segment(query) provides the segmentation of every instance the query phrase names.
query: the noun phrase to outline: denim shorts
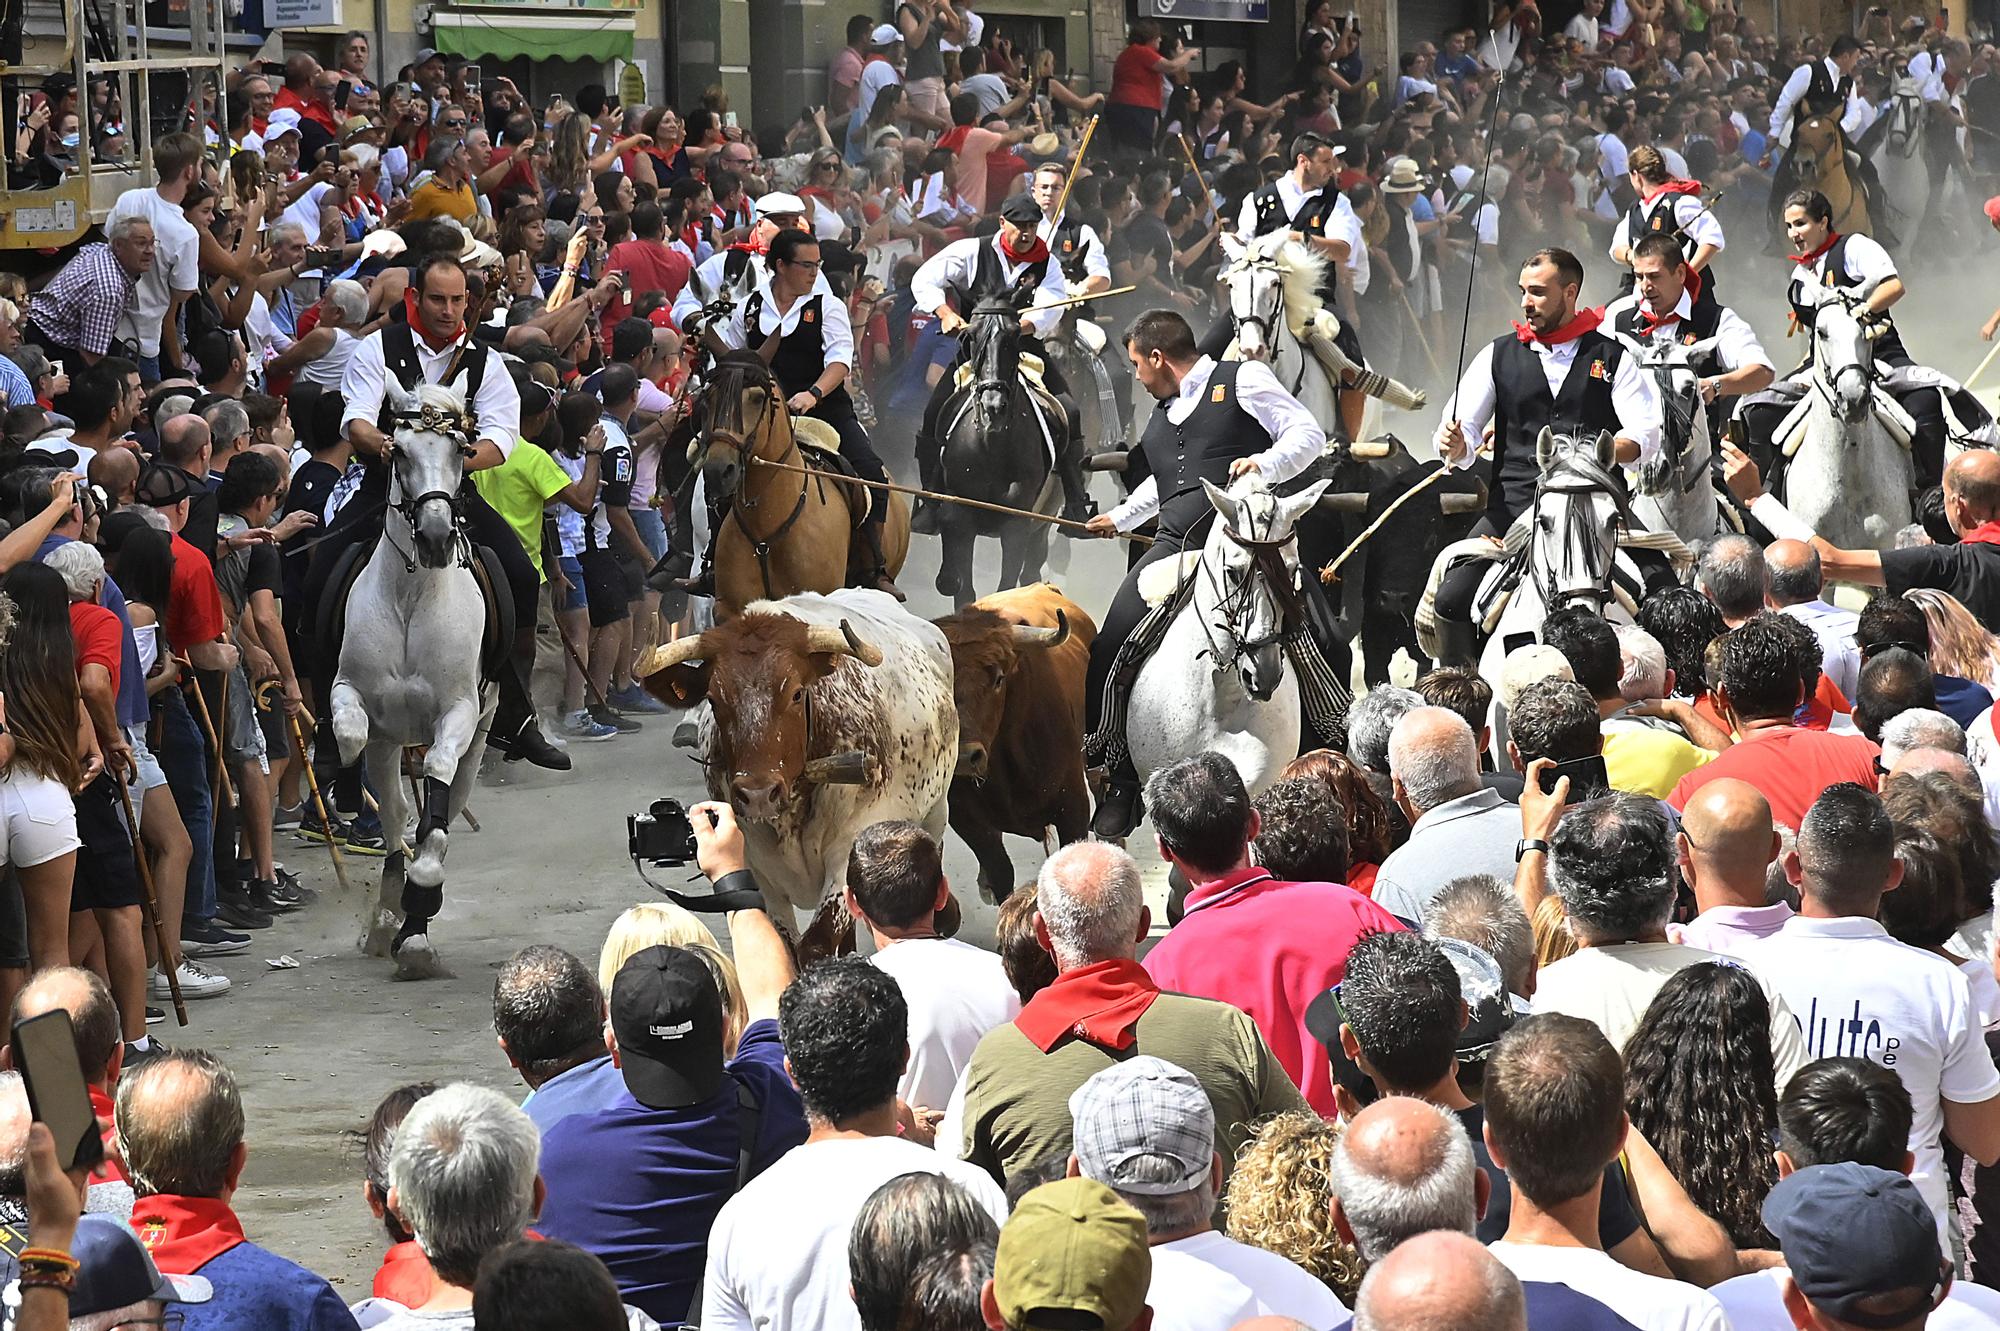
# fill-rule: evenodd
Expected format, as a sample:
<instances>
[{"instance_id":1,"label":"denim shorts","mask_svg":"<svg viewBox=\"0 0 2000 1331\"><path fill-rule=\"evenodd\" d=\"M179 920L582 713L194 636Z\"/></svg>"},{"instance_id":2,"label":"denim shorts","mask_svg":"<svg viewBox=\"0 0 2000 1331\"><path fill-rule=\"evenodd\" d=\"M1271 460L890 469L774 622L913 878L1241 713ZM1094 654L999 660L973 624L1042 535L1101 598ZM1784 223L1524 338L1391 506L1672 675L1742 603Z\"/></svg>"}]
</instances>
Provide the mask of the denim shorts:
<instances>
[{"instance_id":1,"label":"denim shorts","mask_svg":"<svg viewBox=\"0 0 2000 1331\"><path fill-rule=\"evenodd\" d=\"M588 609L588 596L582 566L577 557L563 554L559 559L559 566L568 583L568 590L557 592L561 608L564 612L581 611Z\"/></svg>"},{"instance_id":2,"label":"denim shorts","mask_svg":"<svg viewBox=\"0 0 2000 1331\"><path fill-rule=\"evenodd\" d=\"M660 510L649 505L634 505L629 511L635 527L642 541L656 562L666 556L668 543L665 521Z\"/></svg>"}]
</instances>

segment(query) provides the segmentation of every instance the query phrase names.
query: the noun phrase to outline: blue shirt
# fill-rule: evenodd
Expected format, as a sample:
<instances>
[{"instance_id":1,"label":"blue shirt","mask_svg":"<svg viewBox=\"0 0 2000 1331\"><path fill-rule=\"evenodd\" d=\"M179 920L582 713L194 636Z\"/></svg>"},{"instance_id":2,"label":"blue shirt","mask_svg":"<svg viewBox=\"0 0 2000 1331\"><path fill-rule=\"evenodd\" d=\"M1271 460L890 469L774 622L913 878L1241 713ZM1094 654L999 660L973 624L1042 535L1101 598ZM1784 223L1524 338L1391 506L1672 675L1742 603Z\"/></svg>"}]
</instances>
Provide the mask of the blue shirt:
<instances>
[{"instance_id":1,"label":"blue shirt","mask_svg":"<svg viewBox=\"0 0 2000 1331\"><path fill-rule=\"evenodd\" d=\"M4 393L5 404L8 408L35 404L37 400L31 384L11 357L0 355L0 393Z\"/></svg>"},{"instance_id":2,"label":"blue shirt","mask_svg":"<svg viewBox=\"0 0 2000 1331\"><path fill-rule=\"evenodd\" d=\"M1560 1284L1523 1281L1522 1285L1528 1325L1535 1331L1637 1331L1636 1327L1603 1303ZM1345 1331L1354 1324L1350 1319L1329 1331Z\"/></svg>"},{"instance_id":3,"label":"blue shirt","mask_svg":"<svg viewBox=\"0 0 2000 1331\"><path fill-rule=\"evenodd\" d=\"M122 628L120 678L115 710L119 725L129 727L143 727L149 722L150 710L128 607L122 591L108 574L102 584L100 603L119 618ZM52 535L43 541L36 554L39 563L54 549L69 542L72 538Z\"/></svg>"},{"instance_id":4,"label":"blue shirt","mask_svg":"<svg viewBox=\"0 0 2000 1331\"><path fill-rule=\"evenodd\" d=\"M1978 716L1993 705L1993 697L1984 687L1968 679L1940 674L1933 674L1933 681L1938 710L1957 722L1961 728L1969 729Z\"/></svg>"},{"instance_id":5,"label":"blue shirt","mask_svg":"<svg viewBox=\"0 0 2000 1331\"><path fill-rule=\"evenodd\" d=\"M203 1264L197 1273L212 1283L213 1297L207 1304L173 1305L184 1313L184 1331L341 1331L357 1331L357 1321L326 1279L247 1240Z\"/></svg>"},{"instance_id":6,"label":"blue shirt","mask_svg":"<svg viewBox=\"0 0 2000 1331\"><path fill-rule=\"evenodd\" d=\"M541 1172L549 1193L535 1228L547 1238L565 1240L595 1254L610 1268L624 1300L668 1326L686 1321L705 1260L707 1238L718 1213L735 1189L741 1130L737 1082L745 1083L762 1108L751 1173L757 1174L806 1137L802 1104L784 1069L777 1023L766 1018L748 1026L719 1093L700 1104L676 1109L652 1109L625 1093L608 1109L570 1114L544 1133Z\"/></svg>"},{"instance_id":7,"label":"blue shirt","mask_svg":"<svg viewBox=\"0 0 2000 1331\"><path fill-rule=\"evenodd\" d=\"M544 1135L557 1123L573 1114L592 1112L608 1108L627 1096L622 1075L607 1054L564 1072L546 1082L523 1100L521 1107Z\"/></svg>"}]
</instances>

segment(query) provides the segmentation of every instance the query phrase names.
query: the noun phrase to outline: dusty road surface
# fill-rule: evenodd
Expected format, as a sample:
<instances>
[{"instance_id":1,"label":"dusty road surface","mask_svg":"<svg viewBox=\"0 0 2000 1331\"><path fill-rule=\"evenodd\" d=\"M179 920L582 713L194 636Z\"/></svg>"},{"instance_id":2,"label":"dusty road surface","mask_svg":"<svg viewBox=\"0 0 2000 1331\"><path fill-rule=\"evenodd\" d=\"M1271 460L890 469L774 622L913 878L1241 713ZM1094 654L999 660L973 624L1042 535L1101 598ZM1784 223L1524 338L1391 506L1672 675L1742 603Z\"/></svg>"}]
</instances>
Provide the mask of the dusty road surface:
<instances>
[{"instance_id":1,"label":"dusty road surface","mask_svg":"<svg viewBox=\"0 0 2000 1331\"><path fill-rule=\"evenodd\" d=\"M483 831L454 827L449 849L445 907L432 933L457 978L414 984L393 983L389 963L358 955L359 903L342 901L324 848L281 835L279 857L324 894L314 907L255 934L250 951L216 963L236 986L225 998L190 1004L191 1027L154 1027L170 1045L207 1047L221 1056L241 1078L248 1121L249 1165L236 1204L251 1238L329 1277L349 1300L364 1296L386 1240L361 1197L356 1133L384 1093L404 1082L470 1080L518 1094L525 1091L497 1048L490 1024L494 971L514 950L537 941L563 946L593 964L609 923L629 904L657 898L637 877L625 853L625 815L666 794L688 801L704 797L692 756L670 746L673 717L646 717L644 733L572 749L576 769L565 776L512 764L500 785L481 782L471 803ZM1123 552L1101 542L1069 547L1072 576L1058 579L1090 610L1102 610L1123 567ZM990 945L994 909L976 900L974 862L961 842L947 843L947 871L964 889L967 938ZM917 612L930 617L951 608L932 592L937 542L919 539L902 582ZM381 861L348 859L356 894L373 897ZM1010 840L1019 880L1030 883L1042 856L1038 845ZM284 954L298 959L298 969L273 969L265 963ZM656 880L674 883L694 872L655 869ZM985 565L978 586L991 591L993 570ZM1142 828L1135 852L1152 845ZM1163 886L1153 912L1163 920Z\"/></svg>"}]
</instances>

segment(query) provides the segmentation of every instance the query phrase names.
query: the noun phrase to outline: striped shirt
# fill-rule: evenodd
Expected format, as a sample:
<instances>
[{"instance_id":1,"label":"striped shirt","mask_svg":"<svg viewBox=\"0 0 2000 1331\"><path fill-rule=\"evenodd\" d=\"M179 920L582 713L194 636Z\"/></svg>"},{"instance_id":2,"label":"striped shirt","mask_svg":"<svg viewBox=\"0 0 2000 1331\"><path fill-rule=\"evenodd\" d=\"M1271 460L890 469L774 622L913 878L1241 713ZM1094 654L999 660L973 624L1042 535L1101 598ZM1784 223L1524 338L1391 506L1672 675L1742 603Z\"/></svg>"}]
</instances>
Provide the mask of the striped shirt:
<instances>
[{"instance_id":1,"label":"striped shirt","mask_svg":"<svg viewBox=\"0 0 2000 1331\"><path fill-rule=\"evenodd\" d=\"M30 299L28 315L49 343L102 356L107 354L119 319L134 296L137 278L118 261L109 243L101 242L86 246L39 292Z\"/></svg>"}]
</instances>

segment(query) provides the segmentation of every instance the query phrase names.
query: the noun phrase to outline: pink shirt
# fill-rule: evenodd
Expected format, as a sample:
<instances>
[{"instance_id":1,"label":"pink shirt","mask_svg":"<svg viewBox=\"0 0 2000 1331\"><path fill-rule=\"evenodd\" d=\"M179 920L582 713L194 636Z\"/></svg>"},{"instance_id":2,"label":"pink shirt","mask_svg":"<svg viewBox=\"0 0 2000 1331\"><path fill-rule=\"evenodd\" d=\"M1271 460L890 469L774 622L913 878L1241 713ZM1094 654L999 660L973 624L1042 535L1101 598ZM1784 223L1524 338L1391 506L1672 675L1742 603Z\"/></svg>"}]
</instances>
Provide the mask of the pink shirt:
<instances>
[{"instance_id":1,"label":"pink shirt","mask_svg":"<svg viewBox=\"0 0 2000 1331\"><path fill-rule=\"evenodd\" d=\"M1226 1002L1251 1015L1277 1059L1316 1111L1331 1118L1336 1112L1328 1053L1305 1027L1306 1011L1313 1000L1342 980L1348 952L1363 936L1404 930L1400 920L1343 884L1278 882L1264 869L1252 867L1191 889L1186 901L1187 913L1147 955L1142 963L1161 989Z\"/></svg>"},{"instance_id":2,"label":"pink shirt","mask_svg":"<svg viewBox=\"0 0 2000 1331\"><path fill-rule=\"evenodd\" d=\"M1771 936L1796 914L1788 904L1781 902L1761 907L1718 906L1702 912L1685 925L1668 924L1667 931L1668 941L1709 951L1733 955L1745 944Z\"/></svg>"}]
</instances>

